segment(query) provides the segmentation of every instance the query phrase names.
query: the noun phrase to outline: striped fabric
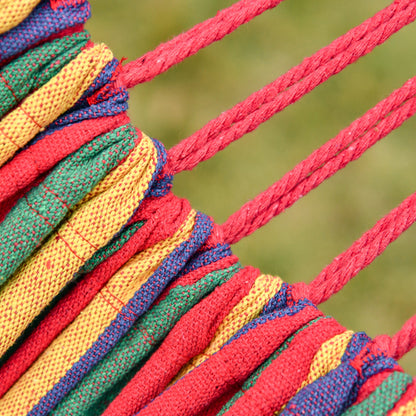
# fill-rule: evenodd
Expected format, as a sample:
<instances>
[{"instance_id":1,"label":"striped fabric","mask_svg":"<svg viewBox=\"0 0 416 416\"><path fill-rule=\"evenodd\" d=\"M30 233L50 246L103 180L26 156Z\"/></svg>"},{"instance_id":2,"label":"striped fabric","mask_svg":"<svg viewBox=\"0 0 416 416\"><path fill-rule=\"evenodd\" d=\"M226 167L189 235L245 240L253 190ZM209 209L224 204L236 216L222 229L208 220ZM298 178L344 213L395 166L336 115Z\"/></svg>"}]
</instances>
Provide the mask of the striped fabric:
<instances>
[{"instance_id":1,"label":"striped fabric","mask_svg":"<svg viewBox=\"0 0 416 416\"><path fill-rule=\"evenodd\" d=\"M4 164L19 149L60 115L73 106L108 62L112 59L112 52L104 45L98 45L83 51L67 65L52 79L41 88L29 96L14 110L3 118L0 124L0 165Z\"/></svg>"},{"instance_id":2,"label":"striped fabric","mask_svg":"<svg viewBox=\"0 0 416 416\"><path fill-rule=\"evenodd\" d=\"M361 333L352 332L318 310L306 285L292 285L249 266L243 267L232 254L224 228L171 192L175 159L188 156L166 151L163 144L131 126L127 112L128 91L134 77L104 44L94 44L83 27L91 12L87 0L0 0L0 416L135 416L303 416L353 416L357 415L414 416L416 412L416 381L404 373L384 344ZM397 30L392 22L413 21L413 0L397 0L364 28L378 34ZM278 3L243 0L230 8L244 21ZM231 31L237 23L226 14L219 13L213 41ZM201 31L206 34L212 20L182 35L176 46L193 53L188 41ZM233 135L244 118L242 105L237 112L242 118L230 121L229 130ZM152 54L135 64L142 71ZM253 115L264 104L253 100ZM157 51L163 55L171 47L167 44ZM158 56L157 65L172 65ZM353 31L352 38L369 37Z\"/></svg>"},{"instance_id":3,"label":"striped fabric","mask_svg":"<svg viewBox=\"0 0 416 416\"><path fill-rule=\"evenodd\" d=\"M91 414L96 406L104 399L108 391L117 386L119 390L124 375L140 367L143 359L154 351L157 346L166 336L180 318L205 296L217 287L230 279L238 269L239 265L210 273L191 285L178 285L170 291L164 299L141 317L108 355L101 361L94 368L84 379L58 406L51 414L56 415L79 414L77 415Z\"/></svg>"},{"instance_id":4,"label":"striped fabric","mask_svg":"<svg viewBox=\"0 0 416 416\"><path fill-rule=\"evenodd\" d=\"M1 240L0 265L0 285L5 282L48 235L53 232L62 220L83 197L88 193L115 167L125 158L126 152L131 152L135 144L136 135L134 129L129 126L124 126L104 135L98 137L82 147L76 152L57 165L44 181L20 199L0 225L0 232L3 236ZM95 168L100 165L100 169Z\"/></svg>"},{"instance_id":5,"label":"striped fabric","mask_svg":"<svg viewBox=\"0 0 416 416\"><path fill-rule=\"evenodd\" d=\"M90 7L87 1L69 3L65 6L53 9L49 0L42 0L35 8L30 15L17 26L6 32L0 35L0 65L2 65L18 55L46 41L53 36L69 30L78 31L90 16ZM17 1L11 0L13 4Z\"/></svg>"},{"instance_id":6,"label":"striped fabric","mask_svg":"<svg viewBox=\"0 0 416 416\"><path fill-rule=\"evenodd\" d=\"M4 116L7 112L15 106L32 91L42 86L59 73L59 71L79 54L81 49L85 47L89 38L88 33L84 31L52 41L30 50L25 54L4 67L0 73L0 116Z\"/></svg>"},{"instance_id":7,"label":"striped fabric","mask_svg":"<svg viewBox=\"0 0 416 416\"><path fill-rule=\"evenodd\" d=\"M157 153L152 141L144 136L123 163L113 170L78 204L70 217L48 240L36 254L4 285L0 295L0 318L5 324L0 329L0 354L4 353L13 343L27 326L36 316L71 279L74 274L97 250L105 245L124 225L136 210L146 191L157 164Z\"/></svg>"}]
</instances>

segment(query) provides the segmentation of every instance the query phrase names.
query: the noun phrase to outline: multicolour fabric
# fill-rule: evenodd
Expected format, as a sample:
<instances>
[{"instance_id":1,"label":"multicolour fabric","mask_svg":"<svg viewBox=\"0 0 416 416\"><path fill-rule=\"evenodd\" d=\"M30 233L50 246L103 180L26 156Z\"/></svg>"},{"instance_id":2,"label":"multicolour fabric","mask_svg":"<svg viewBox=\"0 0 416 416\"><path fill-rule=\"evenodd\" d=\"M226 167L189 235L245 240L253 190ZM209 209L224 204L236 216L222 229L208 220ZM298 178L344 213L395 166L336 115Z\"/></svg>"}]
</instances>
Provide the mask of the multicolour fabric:
<instances>
[{"instance_id":1,"label":"multicolour fabric","mask_svg":"<svg viewBox=\"0 0 416 416\"><path fill-rule=\"evenodd\" d=\"M83 25L90 16L90 6L87 1L69 2L66 4L62 2L62 6L56 8L52 8L49 0L42 0L29 16L17 26L6 32L0 35L0 65L21 53L30 49L46 41L53 36L70 28L76 29L77 26Z\"/></svg>"},{"instance_id":2,"label":"multicolour fabric","mask_svg":"<svg viewBox=\"0 0 416 416\"><path fill-rule=\"evenodd\" d=\"M388 415L391 416L410 416L415 414L416 410L416 399L414 398L408 401L408 403L401 406L397 409Z\"/></svg>"},{"instance_id":3,"label":"multicolour fabric","mask_svg":"<svg viewBox=\"0 0 416 416\"><path fill-rule=\"evenodd\" d=\"M56 415L78 414L79 415L90 414L95 407L115 385L119 383L125 373L139 367L144 357L148 356L157 346L169 332L180 318L205 296L217 287L230 279L241 266L236 265L224 270L220 270L210 273L191 285L178 285L170 291L163 300L143 315L105 358L97 364L94 368L58 406L51 414ZM82 405L79 404L81 398Z\"/></svg>"},{"instance_id":4,"label":"multicolour fabric","mask_svg":"<svg viewBox=\"0 0 416 416\"><path fill-rule=\"evenodd\" d=\"M412 382L412 378L408 375L400 372L393 372L369 397L362 402L351 407L343 413L343 416L358 416L364 414L370 416L382 416L387 415L388 411L391 410L397 401L397 398L402 396L411 382Z\"/></svg>"},{"instance_id":5,"label":"multicolour fabric","mask_svg":"<svg viewBox=\"0 0 416 416\"><path fill-rule=\"evenodd\" d=\"M311 362L307 358L313 354L313 343L311 339L306 343L304 339L307 335L311 324L321 319L317 319L308 324L285 342L249 379L242 388L221 410L220 414L237 414L244 409L245 414L256 413L260 407L258 398L266 384L268 389L274 389L276 396L267 404L274 412L282 410L289 397L294 395L303 388L339 365L343 354L352 335L351 330L336 335L324 342L315 353ZM298 367L294 372L292 366L284 364L288 354L295 356L296 349L302 348L302 344L307 345L311 350L302 354L305 358L305 364ZM266 401L262 397L263 404ZM298 335L301 331L303 335ZM274 375L271 379L270 374ZM285 395L281 394L284 390ZM279 373L275 372L279 369Z\"/></svg>"},{"instance_id":6,"label":"multicolour fabric","mask_svg":"<svg viewBox=\"0 0 416 416\"><path fill-rule=\"evenodd\" d=\"M136 135L134 129L130 126L124 126L97 138L85 145L58 165L39 186L33 189L20 199L0 225L1 240L0 265L0 284L4 283L16 270L42 241L50 234L74 206L104 177L125 158L126 153L131 152L135 144Z\"/></svg>"},{"instance_id":7,"label":"multicolour fabric","mask_svg":"<svg viewBox=\"0 0 416 416\"><path fill-rule=\"evenodd\" d=\"M18 199L34 186L35 183L63 159L78 149L98 136L107 133L116 128L120 127L129 123L129 119L124 113L120 115L92 120L87 120L73 125L65 129L47 135L43 139L23 150L5 165L0 168L0 221L3 220Z\"/></svg>"},{"instance_id":8,"label":"multicolour fabric","mask_svg":"<svg viewBox=\"0 0 416 416\"><path fill-rule=\"evenodd\" d=\"M259 316L264 306L274 297L281 287L282 283L281 279L277 277L266 275L260 275L256 280L248 293L230 312L223 320L211 340L210 344L205 350L195 357L182 369L173 382L180 378L202 363L221 348L232 336L246 324Z\"/></svg>"},{"instance_id":9,"label":"multicolour fabric","mask_svg":"<svg viewBox=\"0 0 416 416\"><path fill-rule=\"evenodd\" d=\"M92 257L81 267L77 273L80 275L88 273L96 269L96 267L123 247L126 242L143 226L144 222L136 222L132 224L127 226L106 245L94 253Z\"/></svg>"},{"instance_id":10,"label":"multicolour fabric","mask_svg":"<svg viewBox=\"0 0 416 416\"><path fill-rule=\"evenodd\" d=\"M259 275L258 271L249 269L243 269L232 277L229 281L220 286L183 316L167 336L161 345L147 361L110 405L104 414L109 415L117 412L121 415L133 414L145 406L168 386L184 365L207 348L213 336L224 319L231 311L250 291ZM180 339L180 344L176 341Z\"/></svg>"},{"instance_id":11,"label":"multicolour fabric","mask_svg":"<svg viewBox=\"0 0 416 416\"><path fill-rule=\"evenodd\" d=\"M268 358L289 335L311 320L323 315L309 302L301 300L289 305L285 302L277 309L254 320L243 327L223 348L202 364L186 375L155 399L139 412L140 415L158 415L167 412L172 415L185 415L196 414L207 409L210 404L228 392L234 386L240 385L264 360ZM329 325L327 330L332 331L337 330L342 331L342 327L333 320L333 324ZM180 397L187 397L187 402L183 401Z\"/></svg>"},{"instance_id":12,"label":"multicolour fabric","mask_svg":"<svg viewBox=\"0 0 416 416\"><path fill-rule=\"evenodd\" d=\"M171 192L174 166L163 145L132 126L126 113L128 96L125 69L105 45L93 43L83 26L91 11L87 0L3 0L0 5L0 380L0 414L6 416L42 415L139 416L290 415L375 415L404 416L416 414L416 381L402 372L389 349L363 333L354 333L319 311L310 294L302 285L291 285L248 266L243 268L231 251L221 227ZM388 31L392 13L380 16L373 30ZM411 9L413 1L394 1L400 17ZM240 12L247 6L261 7L259 1L238 2ZM185 44L196 29L189 32L178 44Z\"/></svg>"},{"instance_id":13,"label":"multicolour fabric","mask_svg":"<svg viewBox=\"0 0 416 416\"><path fill-rule=\"evenodd\" d=\"M2 116L15 106L32 91L42 86L55 76L60 70L80 53L81 49L85 47L89 39L89 34L84 31L72 35L57 39L30 50L25 54L4 67L0 73L0 116Z\"/></svg>"},{"instance_id":14,"label":"multicolour fabric","mask_svg":"<svg viewBox=\"0 0 416 416\"><path fill-rule=\"evenodd\" d=\"M113 58L109 49L104 45L97 45L83 51L67 65L53 78L41 88L29 96L15 109L4 117L0 123L0 164L2 165L31 139L59 116L73 106L108 62Z\"/></svg>"},{"instance_id":15,"label":"multicolour fabric","mask_svg":"<svg viewBox=\"0 0 416 416\"><path fill-rule=\"evenodd\" d=\"M119 63L116 59L112 59L102 70L96 79L72 108L49 125L47 131L41 132L32 140L27 145L27 147L35 144L47 136L63 130L79 122L87 120L92 120L103 117L107 117L120 114L126 111L127 107L128 94L125 88L121 86L119 87L115 86L115 81L120 69Z\"/></svg>"},{"instance_id":16,"label":"multicolour fabric","mask_svg":"<svg viewBox=\"0 0 416 416\"><path fill-rule=\"evenodd\" d=\"M130 299L126 304L122 303L117 306L122 308L114 320L108 322L105 330L82 358L77 366L72 367L59 381L39 402L29 414L36 415L47 414L85 375L115 345L134 323L150 306L163 289L175 276L177 271L181 266L203 243L207 237L211 226L210 221L199 214L194 218L190 217L183 230L179 230L183 233L189 230L189 225L193 225L192 235L171 253L148 279L142 282L139 290L134 294L130 293Z\"/></svg>"},{"instance_id":17,"label":"multicolour fabric","mask_svg":"<svg viewBox=\"0 0 416 416\"><path fill-rule=\"evenodd\" d=\"M191 212L189 217L177 234L132 258L119 272L115 274L99 293L89 304L75 321L61 333L44 353L3 398L5 408L12 414L20 414L23 409L27 411L41 399L89 350L93 351L98 349L97 340L118 316L129 321L134 321L134 312L129 310L126 305L139 287L145 285L149 278L152 271L159 266L159 258L155 254L161 248L164 252L162 258L169 255L180 243L188 238L193 225L195 213ZM39 383L34 391L32 383L33 378L39 378L48 366L54 369L44 383ZM127 309L130 316L126 316L125 309Z\"/></svg>"},{"instance_id":18,"label":"multicolour fabric","mask_svg":"<svg viewBox=\"0 0 416 416\"><path fill-rule=\"evenodd\" d=\"M0 295L0 316L2 321L7 323L0 330L1 334L0 350L3 354L12 344L26 327L72 278L74 274L97 250L105 245L124 225L134 213L147 190L157 164L157 152L151 140L144 136L123 163L109 173L78 205L66 222L61 226L23 267L4 285Z\"/></svg>"},{"instance_id":19,"label":"multicolour fabric","mask_svg":"<svg viewBox=\"0 0 416 416\"><path fill-rule=\"evenodd\" d=\"M395 368L396 364L392 358L387 357L383 351L372 352L368 347L370 340L365 334L356 333L353 337L342 359L342 363L335 369L304 388L288 403L281 415L302 415L306 411L312 415L318 415L322 414L333 415L339 415L354 403L358 390L368 378L385 370ZM357 371L357 361L360 365L360 371Z\"/></svg>"},{"instance_id":20,"label":"multicolour fabric","mask_svg":"<svg viewBox=\"0 0 416 416\"><path fill-rule=\"evenodd\" d=\"M235 395L226 403L218 413L218 416L225 414L235 403L249 388L253 387L265 368L267 368L275 358L276 358L285 350L286 350L295 337L299 333L313 324L318 321L325 318L321 316L313 320L308 323L303 327L298 330L286 340L262 365L258 367L242 385Z\"/></svg>"}]
</instances>

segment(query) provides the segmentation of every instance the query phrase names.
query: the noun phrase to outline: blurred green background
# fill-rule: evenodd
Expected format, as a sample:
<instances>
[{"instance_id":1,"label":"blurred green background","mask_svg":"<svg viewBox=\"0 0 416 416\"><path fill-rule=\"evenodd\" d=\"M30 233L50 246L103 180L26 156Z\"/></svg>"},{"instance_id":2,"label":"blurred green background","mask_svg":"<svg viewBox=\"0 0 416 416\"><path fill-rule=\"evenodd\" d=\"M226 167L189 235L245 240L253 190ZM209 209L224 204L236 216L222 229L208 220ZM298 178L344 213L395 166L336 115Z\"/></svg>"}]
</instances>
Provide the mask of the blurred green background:
<instances>
[{"instance_id":1,"label":"blurred green background","mask_svg":"<svg viewBox=\"0 0 416 416\"><path fill-rule=\"evenodd\" d=\"M152 137L158 138L169 148L248 95L271 81L314 52L390 3L385 0L314 1L302 0L286 0L274 10L268 12L149 83L138 86L131 92L130 115L135 125ZM245 202L266 188L314 150L415 74L416 58L414 47L416 23L392 37L389 41L260 127L193 171L181 173L175 178L174 193L190 200L193 207L210 215L220 224ZM259 267L263 272L278 275L288 282L309 281L327 264L377 221L416 189L415 137L416 120L412 119L352 164L305 197L262 229L235 245L233 249L243 263ZM356 331L365 331L372 336L382 333L394 334L416 310L415 300L416 278L416 227L412 227L386 250L384 254L321 308L344 325ZM87 24L95 42L102 41L109 45L117 57L132 60L197 23L212 16L220 9L231 5L233 1L159 0L92 0L93 19ZM416 375L416 350L400 361L406 371Z\"/></svg>"}]
</instances>

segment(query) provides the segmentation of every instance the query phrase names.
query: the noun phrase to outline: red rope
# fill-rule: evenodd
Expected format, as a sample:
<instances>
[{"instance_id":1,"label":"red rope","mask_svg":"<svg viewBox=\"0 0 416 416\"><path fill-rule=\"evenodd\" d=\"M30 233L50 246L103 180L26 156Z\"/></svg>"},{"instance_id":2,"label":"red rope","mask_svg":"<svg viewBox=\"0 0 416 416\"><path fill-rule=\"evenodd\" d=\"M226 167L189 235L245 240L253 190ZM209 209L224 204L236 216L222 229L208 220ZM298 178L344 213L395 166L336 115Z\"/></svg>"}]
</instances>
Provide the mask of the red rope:
<instances>
[{"instance_id":1,"label":"red rope","mask_svg":"<svg viewBox=\"0 0 416 416\"><path fill-rule=\"evenodd\" d=\"M396 0L395 2L366 21L348 32L298 65L276 80L213 120L169 151L169 167L174 174L184 170L191 170L199 163L211 157L234 141L253 130L276 113L298 100L304 95L329 78L374 49L378 45L384 42L394 33L416 19L416 2L412 0Z\"/></svg>"},{"instance_id":2,"label":"red rope","mask_svg":"<svg viewBox=\"0 0 416 416\"><path fill-rule=\"evenodd\" d=\"M380 102L375 106L332 139L315 151L307 158L301 162L265 191L252 200L248 202L228 219L221 227L223 231L225 241L231 244L250 234L262 226L328 178L344 167L350 162L357 159L369 148L393 130L399 126L416 112L416 76L405 83L400 89L396 90L388 97Z\"/></svg>"},{"instance_id":3,"label":"red rope","mask_svg":"<svg viewBox=\"0 0 416 416\"><path fill-rule=\"evenodd\" d=\"M158 46L156 49L125 65L119 78L118 82L129 88L141 83L151 80L158 75L164 72L174 65L180 62L216 41L218 41L242 25L269 9L273 8L284 0L241 0L230 7L218 12L216 16L197 25L188 31L175 37L171 40Z\"/></svg>"},{"instance_id":4,"label":"red rope","mask_svg":"<svg viewBox=\"0 0 416 416\"><path fill-rule=\"evenodd\" d=\"M349 248L336 258L327 266L320 273L308 286L308 296L313 303L319 304L327 300L333 295L343 288L356 274L368 265L385 250L385 248L416 221L416 192L407 198L387 215L376 223L371 229L366 232Z\"/></svg>"},{"instance_id":5,"label":"red rope","mask_svg":"<svg viewBox=\"0 0 416 416\"><path fill-rule=\"evenodd\" d=\"M416 315L407 321L399 331L392 337L387 335L383 335L379 336L374 339L376 345L386 350L394 359L398 360L404 356L409 351L416 347Z\"/></svg>"}]
</instances>

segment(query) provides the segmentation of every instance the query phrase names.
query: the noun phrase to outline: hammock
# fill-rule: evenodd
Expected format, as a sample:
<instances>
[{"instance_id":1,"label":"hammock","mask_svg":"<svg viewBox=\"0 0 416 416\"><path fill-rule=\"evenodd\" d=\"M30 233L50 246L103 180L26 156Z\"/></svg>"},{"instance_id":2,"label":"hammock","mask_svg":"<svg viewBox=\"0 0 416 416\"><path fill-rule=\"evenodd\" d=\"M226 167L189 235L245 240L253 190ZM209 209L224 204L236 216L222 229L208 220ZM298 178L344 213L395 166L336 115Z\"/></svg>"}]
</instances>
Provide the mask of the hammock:
<instances>
[{"instance_id":1,"label":"hammock","mask_svg":"<svg viewBox=\"0 0 416 416\"><path fill-rule=\"evenodd\" d=\"M241 0L136 60L125 64L117 60L106 45L93 43L83 27L91 12L86 0L2 0L0 4L0 415L103 415L107 416L158 415L382 415L395 416L416 415L416 380L404 372L397 362L416 345L416 316L409 319L394 336L380 335L372 339L363 332L353 333L316 307L339 291L416 220L416 193L409 196L323 269L311 283L290 284L250 266L242 266L229 247L254 232L401 125L416 112L416 76L398 88L219 225L171 192L173 177L211 157L371 51L416 19L416 0L397 0L221 115L171 149L131 125L127 112L128 89L150 80L278 4L283 0Z\"/></svg>"}]
</instances>

